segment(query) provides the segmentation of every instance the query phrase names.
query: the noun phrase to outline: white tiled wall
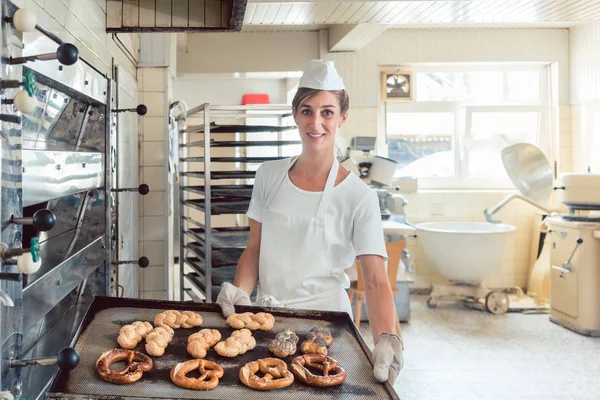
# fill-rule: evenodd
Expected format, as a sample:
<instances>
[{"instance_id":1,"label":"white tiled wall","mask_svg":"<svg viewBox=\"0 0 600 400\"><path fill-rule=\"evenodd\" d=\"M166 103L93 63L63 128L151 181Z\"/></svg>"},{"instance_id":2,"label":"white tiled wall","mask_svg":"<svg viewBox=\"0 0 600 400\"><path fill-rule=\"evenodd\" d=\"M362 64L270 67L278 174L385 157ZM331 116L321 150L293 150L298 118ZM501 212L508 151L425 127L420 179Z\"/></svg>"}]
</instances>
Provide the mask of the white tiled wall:
<instances>
[{"instance_id":1,"label":"white tiled wall","mask_svg":"<svg viewBox=\"0 0 600 400\"><path fill-rule=\"evenodd\" d=\"M105 0L11 0L18 8L26 8L37 15L39 24L57 36L63 41L73 43L78 49L81 57L106 74L112 77L112 59L123 68L127 69L131 76L136 76L136 66L138 54L137 34L119 34L118 36L128 54L121 49L119 43L114 39L112 34L106 34L106 11Z\"/></svg>"},{"instance_id":2,"label":"white tiled wall","mask_svg":"<svg viewBox=\"0 0 600 400\"><path fill-rule=\"evenodd\" d=\"M149 185L150 193L145 196L140 196L140 225L143 233L140 237L140 246L144 255L150 259L150 266L142 271L140 294L142 298L167 299L167 271L165 267L165 255L168 233L165 221L166 210L165 159L165 116L167 67L157 67L155 68L138 68L138 99L148 107L147 115L141 117L140 152L140 181Z\"/></svg>"}]
</instances>

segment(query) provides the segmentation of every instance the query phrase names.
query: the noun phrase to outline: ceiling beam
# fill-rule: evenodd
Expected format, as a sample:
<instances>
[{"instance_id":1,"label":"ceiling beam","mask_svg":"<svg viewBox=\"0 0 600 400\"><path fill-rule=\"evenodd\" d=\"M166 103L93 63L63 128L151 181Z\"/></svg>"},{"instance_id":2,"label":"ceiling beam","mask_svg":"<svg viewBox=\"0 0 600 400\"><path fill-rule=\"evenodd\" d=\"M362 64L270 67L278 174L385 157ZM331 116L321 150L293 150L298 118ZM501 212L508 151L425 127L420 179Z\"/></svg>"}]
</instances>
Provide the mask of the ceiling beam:
<instances>
[{"instance_id":1,"label":"ceiling beam","mask_svg":"<svg viewBox=\"0 0 600 400\"><path fill-rule=\"evenodd\" d=\"M329 31L329 52L354 52L359 50L377 37L387 29L389 25L383 24L377 24L362 23L358 24L339 24L330 26Z\"/></svg>"}]
</instances>

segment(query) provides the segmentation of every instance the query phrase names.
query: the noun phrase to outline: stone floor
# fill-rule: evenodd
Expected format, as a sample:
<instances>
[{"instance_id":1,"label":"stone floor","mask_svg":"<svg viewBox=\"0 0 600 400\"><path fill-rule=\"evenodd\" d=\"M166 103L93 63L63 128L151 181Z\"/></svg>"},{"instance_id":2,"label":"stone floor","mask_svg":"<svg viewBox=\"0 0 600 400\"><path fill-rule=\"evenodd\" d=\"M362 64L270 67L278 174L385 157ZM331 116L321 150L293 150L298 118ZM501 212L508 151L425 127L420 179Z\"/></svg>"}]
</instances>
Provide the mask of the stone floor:
<instances>
[{"instance_id":1,"label":"stone floor","mask_svg":"<svg viewBox=\"0 0 600 400\"><path fill-rule=\"evenodd\" d=\"M426 307L426 296L411 296L411 322L402 324L405 349L404 356L405 364L394 387L402 400L414 400L527 399L600 400L600 338L591 338L579 335L550 322L547 314L532 314L510 313L498 316L483 312L467 309L460 305L448 303L439 305L435 310ZM360 328L368 344L372 347L372 337L368 323L364 322Z\"/></svg>"}]
</instances>

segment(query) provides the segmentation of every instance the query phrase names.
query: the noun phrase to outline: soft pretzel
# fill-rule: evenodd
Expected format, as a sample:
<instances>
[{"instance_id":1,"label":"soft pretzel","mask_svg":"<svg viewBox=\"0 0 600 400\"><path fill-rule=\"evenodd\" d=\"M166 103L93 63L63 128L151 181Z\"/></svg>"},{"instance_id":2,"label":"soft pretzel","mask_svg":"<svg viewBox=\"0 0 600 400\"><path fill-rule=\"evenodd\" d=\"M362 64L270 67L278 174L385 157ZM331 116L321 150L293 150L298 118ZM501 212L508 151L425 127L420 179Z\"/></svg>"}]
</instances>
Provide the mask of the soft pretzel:
<instances>
[{"instance_id":1,"label":"soft pretzel","mask_svg":"<svg viewBox=\"0 0 600 400\"><path fill-rule=\"evenodd\" d=\"M251 330L258 330L267 331L273 328L275 320L274 316L272 314L261 312L255 314L250 312L239 314L232 314L228 317L226 322L234 329L241 329L245 328Z\"/></svg>"},{"instance_id":2,"label":"soft pretzel","mask_svg":"<svg viewBox=\"0 0 600 400\"><path fill-rule=\"evenodd\" d=\"M289 328L285 328L284 330L276 335L275 339L270 342L269 346L269 350L273 353L278 357L286 357L292 355L296 352L297 348L297 344L299 340L298 336Z\"/></svg>"},{"instance_id":3,"label":"soft pretzel","mask_svg":"<svg viewBox=\"0 0 600 400\"><path fill-rule=\"evenodd\" d=\"M327 341L325 337L319 334L315 335L312 335L306 340L301 344L301 352L304 354L316 354L327 355L328 353L327 345Z\"/></svg>"},{"instance_id":4,"label":"soft pretzel","mask_svg":"<svg viewBox=\"0 0 600 400\"><path fill-rule=\"evenodd\" d=\"M193 334L188 337L187 352L195 358L204 358L210 348L220 341L222 336L218 330L212 329L203 329L198 332Z\"/></svg>"},{"instance_id":5,"label":"soft pretzel","mask_svg":"<svg viewBox=\"0 0 600 400\"><path fill-rule=\"evenodd\" d=\"M299 381L311 386L323 387L339 385L345 381L346 377L346 373L338 364L338 362L330 357L319 354L307 354L295 357L291 362L290 366L290 370ZM312 368L319 371L321 375L315 375L310 371L308 367Z\"/></svg>"},{"instance_id":6,"label":"soft pretzel","mask_svg":"<svg viewBox=\"0 0 600 400\"><path fill-rule=\"evenodd\" d=\"M136 321L134 323L121 327L117 341L120 346L124 349L131 349L135 348L140 341L145 338L148 333L154 328L149 322Z\"/></svg>"},{"instance_id":7,"label":"soft pretzel","mask_svg":"<svg viewBox=\"0 0 600 400\"><path fill-rule=\"evenodd\" d=\"M157 326L166 325L173 329L186 328L190 328L202 325L203 321L202 316L198 314L191 311L185 311L181 312L176 310L168 310L156 315L154 321L154 325Z\"/></svg>"},{"instance_id":8,"label":"soft pretzel","mask_svg":"<svg viewBox=\"0 0 600 400\"><path fill-rule=\"evenodd\" d=\"M170 377L173 383L179 386L187 389L208 390L215 388L219 383L219 379L224 375L224 371L219 365L214 362L206 360L196 359L177 364L170 370ZM190 378L185 375L198 368L200 372L200 378Z\"/></svg>"},{"instance_id":9,"label":"soft pretzel","mask_svg":"<svg viewBox=\"0 0 600 400\"><path fill-rule=\"evenodd\" d=\"M235 357L255 348L256 346L256 341L249 330L244 328L244 329L234 331L231 336L224 341L221 341L214 346L214 350L220 355L226 357Z\"/></svg>"},{"instance_id":10,"label":"soft pretzel","mask_svg":"<svg viewBox=\"0 0 600 400\"><path fill-rule=\"evenodd\" d=\"M105 352L98 358L95 365L97 373L102 380L117 384L126 384L135 382L141 378L143 373L152 369L153 365L152 359L145 354L135 351L123 349L113 349ZM125 361L127 364L123 370L119 371L111 370L110 367L114 362Z\"/></svg>"},{"instance_id":11,"label":"soft pretzel","mask_svg":"<svg viewBox=\"0 0 600 400\"><path fill-rule=\"evenodd\" d=\"M152 356L162 356L166 348L171 341L174 333L173 329L168 326L163 325L155 328L146 336L146 343L145 348L148 354Z\"/></svg>"},{"instance_id":12,"label":"soft pretzel","mask_svg":"<svg viewBox=\"0 0 600 400\"><path fill-rule=\"evenodd\" d=\"M245 364L240 370L239 377L243 384L253 389L260 390L270 390L282 388L289 386L293 383L294 377L287 367L286 363L282 360L275 358L265 358ZM259 370L264 376L260 379L256 374Z\"/></svg>"}]
</instances>

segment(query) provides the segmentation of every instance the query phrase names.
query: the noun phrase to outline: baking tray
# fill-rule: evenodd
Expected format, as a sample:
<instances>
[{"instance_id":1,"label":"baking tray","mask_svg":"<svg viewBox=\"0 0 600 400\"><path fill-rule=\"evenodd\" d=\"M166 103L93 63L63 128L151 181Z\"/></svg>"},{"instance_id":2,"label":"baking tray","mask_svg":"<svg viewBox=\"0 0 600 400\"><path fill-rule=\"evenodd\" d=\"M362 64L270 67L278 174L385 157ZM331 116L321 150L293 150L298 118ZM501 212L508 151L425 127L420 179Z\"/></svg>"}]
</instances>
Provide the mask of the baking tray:
<instances>
[{"instance_id":1,"label":"baking tray","mask_svg":"<svg viewBox=\"0 0 600 400\"><path fill-rule=\"evenodd\" d=\"M217 180L218 179L254 179L257 171L211 171L210 175L211 179ZM182 175L194 178L204 179L206 175L204 171L189 171L181 173Z\"/></svg>"},{"instance_id":2,"label":"baking tray","mask_svg":"<svg viewBox=\"0 0 600 400\"><path fill-rule=\"evenodd\" d=\"M250 199L252 195L253 185L215 185L210 187L211 191L211 197L214 198L222 197L239 198ZM190 192L204 196L206 192L205 190L205 186L184 186L183 189Z\"/></svg>"},{"instance_id":3,"label":"baking tray","mask_svg":"<svg viewBox=\"0 0 600 400\"><path fill-rule=\"evenodd\" d=\"M264 311L272 313L276 319L273 329L267 332L252 331L258 346L243 355L232 358L221 357L213 349L209 350L206 359L216 362L224 369L224 375L215 389L208 391L187 390L174 385L169 378L170 369L178 363L192 358L186 351L187 337L203 328L218 329L225 339L234 331L227 325L218 305L214 304L105 297L95 297L88 310L71 344L80 354L80 364L72 371L59 370L53 379L47 394L47 399L166 399L237 399L241 398L258 399L399 399L389 382L379 383L374 379L372 371L373 366L370 352L360 333L347 313L247 306L236 306L236 312L255 312ZM243 385L238 378L239 369L246 363L260 358L273 357L267 345L284 326L293 329L303 342L308 331L315 326L323 327L331 331L334 342L328 352L347 372L346 381L340 386L325 388L313 388L296 381L286 388L269 391L256 391ZM152 357L154 365L152 370L144 373L143 378L133 384L117 385L102 381L96 376L95 363L100 354L107 350L118 347L116 340L120 327L138 320L152 321L157 314L168 309L196 311L204 317L203 326L190 329L176 329L173 339L162 357ZM134 350L145 352L143 340ZM283 359L289 364L294 356Z\"/></svg>"},{"instance_id":4,"label":"baking tray","mask_svg":"<svg viewBox=\"0 0 600 400\"><path fill-rule=\"evenodd\" d=\"M231 198L211 198L211 215L230 214L245 214L248 210L250 202L250 199ZM186 200L182 203L186 206L189 206L203 212L205 211L205 203L204 199L194 199L192 200Z\"/></svg>"},{"instance_id":5,"label":"baking tray","mask_svg":"<svg viewBox=\"0 0 600 400\"><path fill-rule=\"evenodd\" d=\"M211 228L211 243L212 249L232 249L230 248L244 249L247 247L249 238L249 227L225 227L221 228ZM205 230L201 228L193 228L184 232L204 245L205 241Z\"/></svg>"}]
</instances>

